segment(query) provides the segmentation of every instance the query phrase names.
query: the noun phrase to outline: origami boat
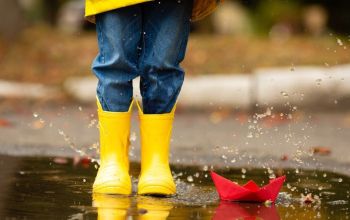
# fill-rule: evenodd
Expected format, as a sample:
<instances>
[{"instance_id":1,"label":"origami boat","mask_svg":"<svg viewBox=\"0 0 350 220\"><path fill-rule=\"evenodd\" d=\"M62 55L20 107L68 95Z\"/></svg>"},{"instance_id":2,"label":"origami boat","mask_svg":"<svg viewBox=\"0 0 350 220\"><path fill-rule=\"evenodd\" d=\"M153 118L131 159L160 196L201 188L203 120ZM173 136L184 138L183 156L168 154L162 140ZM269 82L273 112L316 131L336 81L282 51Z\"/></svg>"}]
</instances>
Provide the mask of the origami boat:
<instances>
[{"instance_id":1,"label":"origami boat","mask_svg":"<svg viewBox=\"0 0 350 220\"><path fill-rule=\"evenodd\" d=\"M273 179L272 178L266 186L260 187L253 181L249 180L245 185L241 186L219 175L212 171L211 172L211 176L221 200L232 201L255 202L264 202L268 200L275 202L279 192L286 178L287 177L283 176Z\"/></svg>"}]
</instances>

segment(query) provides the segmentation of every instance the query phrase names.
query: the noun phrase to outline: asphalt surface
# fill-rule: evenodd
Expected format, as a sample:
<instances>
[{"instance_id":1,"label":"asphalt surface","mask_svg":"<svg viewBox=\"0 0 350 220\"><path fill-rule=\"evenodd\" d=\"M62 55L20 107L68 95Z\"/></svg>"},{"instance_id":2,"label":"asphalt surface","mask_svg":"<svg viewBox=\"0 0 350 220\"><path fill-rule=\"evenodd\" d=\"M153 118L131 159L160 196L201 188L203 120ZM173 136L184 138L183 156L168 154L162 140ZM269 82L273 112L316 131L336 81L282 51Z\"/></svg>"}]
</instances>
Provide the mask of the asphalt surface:
<instances>
[{"instance_id":1,"label":"asphalt surface","mask_svg":"<svg viewBox=\"0 0 350 220\"><path fill-rule=\"evenodd\" d=\"M174 164L199 166L204 169L212 167L259 167L270 168L289 167L332 171L350 175L350 156L349 152L350 134L350 111L332 112L302 112L296 110L288 114L271 111L267 111L263 114L257 114L224 110L195 112L184 111L180 108L176 115L171 146L171 162ZM24 108L20 111L1 111L0 116L0 154L7 155L30 156L62 156L73 157L84 156L97 158L98 144L98 130L95 110L94 106L84 106L71 105L55 107L38 107ZM130 158L134 161L139 161L139 138L137 114L134 112L132 124Z\"/></svg>"}]
</instances>

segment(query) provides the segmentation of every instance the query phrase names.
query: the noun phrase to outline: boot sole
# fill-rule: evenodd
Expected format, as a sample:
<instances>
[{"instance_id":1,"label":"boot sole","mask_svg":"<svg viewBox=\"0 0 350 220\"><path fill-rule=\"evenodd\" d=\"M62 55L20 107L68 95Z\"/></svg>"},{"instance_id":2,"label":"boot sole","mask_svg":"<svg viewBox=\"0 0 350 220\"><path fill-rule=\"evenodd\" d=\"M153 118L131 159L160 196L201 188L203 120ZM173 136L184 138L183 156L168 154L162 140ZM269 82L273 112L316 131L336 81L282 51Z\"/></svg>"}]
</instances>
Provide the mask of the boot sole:
<instances>
[{"instance_id":1,"label":"boot sole","mask_svg":"<svg viewBox=\"0 0 350 220\"><path fill-rule=\"evenodd\" d=\"M147 195L164 196L170 196L175 194L176 192L176 190L170 188L165 186L155 185L151 185L153 186L143 186L140 191L140 187L139 186L138 194L141 195Z\"/></svg>"}]
</instances>

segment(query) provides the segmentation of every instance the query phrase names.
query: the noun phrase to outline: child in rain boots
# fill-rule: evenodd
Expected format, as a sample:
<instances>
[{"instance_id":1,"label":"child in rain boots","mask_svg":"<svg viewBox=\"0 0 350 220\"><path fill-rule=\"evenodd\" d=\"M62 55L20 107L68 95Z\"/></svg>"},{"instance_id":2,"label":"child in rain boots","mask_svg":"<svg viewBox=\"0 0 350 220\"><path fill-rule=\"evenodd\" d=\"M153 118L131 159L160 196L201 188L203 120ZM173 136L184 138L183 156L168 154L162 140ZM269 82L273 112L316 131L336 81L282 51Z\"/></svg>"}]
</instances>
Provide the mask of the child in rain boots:
<instances>
[{"instance_id":1,"label":"child in rain boots","mask_svg":"<svg viewBox=\"0 0 350 220\"><path fill-rule=\"evenodd\" d=\"M169 166L169 146L176 101L184 79L184 72L179 65L184 58L190 27L190 19L198 19L210 13L220 0L86 0L86 18L96 24L99 52L92 65L92 69L98 79L97 94L97 100L100 134L100 167L93 186L94 193L122 194L126 195L131 194L131 180L129 174L129 164L128 155L131 111L133 103L133 95L132 80L140 75L140 87L142 98L142 107L137 103L139 112L141 136L141 172L138 185L138 194L172 195L176 193L176 187Z\"/></svg>"}]
</instances>

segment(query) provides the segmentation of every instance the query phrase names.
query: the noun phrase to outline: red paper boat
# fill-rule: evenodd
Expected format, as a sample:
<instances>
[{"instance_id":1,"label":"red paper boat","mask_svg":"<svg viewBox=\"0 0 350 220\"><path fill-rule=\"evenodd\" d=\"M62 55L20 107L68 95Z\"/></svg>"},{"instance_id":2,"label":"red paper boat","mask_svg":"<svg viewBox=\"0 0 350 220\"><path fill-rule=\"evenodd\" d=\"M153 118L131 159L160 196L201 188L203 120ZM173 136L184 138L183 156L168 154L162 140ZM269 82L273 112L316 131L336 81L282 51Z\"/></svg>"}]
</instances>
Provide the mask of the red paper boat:
<instances>
[{"instance_id":1,"label":"red paper boat","mask_svg":"<svg viewBox=\"0 0 350 220\"><path fill-rule=\"evenodd\" d=\"M257 202L264 202L268 200L275 202L279 192L286 178L285 176L281 176L281 177L270 180L269 184L266 185L260 188L254 181L250 180L245 185L241 186L219 175L212 171L211 176L213 180L221 200L234 201Z\"/></svg>"},{"instance_id":2,"label":"red paper boat","mask_svg":"<svg viewBox=\"0 0 350 220\"><path fill-rule=\"evenodd\" d=\"M225 201L221 201L219 206L216 208L215 213L213 217L213 220L231 220L235 219L254 220L258 219L265 220L280 220L280 217L278 212L276 208L273 203L270 207L267 207L263 205L251 203L234 203Z\"/></svg>"}]
</instances>

